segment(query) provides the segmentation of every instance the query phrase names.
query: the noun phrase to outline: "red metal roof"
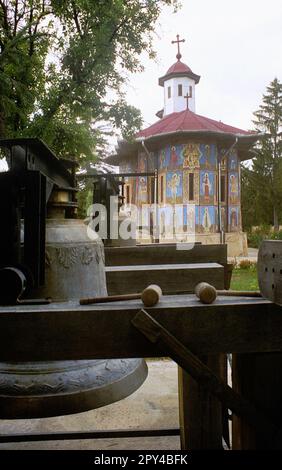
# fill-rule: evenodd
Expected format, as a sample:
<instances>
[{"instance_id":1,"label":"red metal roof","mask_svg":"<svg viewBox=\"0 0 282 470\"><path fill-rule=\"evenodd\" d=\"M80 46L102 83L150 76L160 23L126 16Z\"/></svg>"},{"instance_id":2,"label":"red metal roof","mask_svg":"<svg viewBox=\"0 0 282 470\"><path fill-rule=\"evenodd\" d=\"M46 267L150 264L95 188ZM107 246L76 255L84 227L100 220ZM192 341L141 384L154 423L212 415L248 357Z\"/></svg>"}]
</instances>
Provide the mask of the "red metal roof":
<instances>
[{"instance_id":1,"label":"red metal roof","mask_svg":"<svg viewBox=\"0 0 282 470\"><path fill-rule=\"evenodd\" d=\"M164 86L165 81L175 77L181 77L185 76L194 79L196 84L200 82L200 76L196 74L194 74L190 68L185 64L179 60L173 64L168 70L165 75L159 78L159 84L160 86Z\"/></svg>"},{"instance_id":2,"label":"red metal roof","mask_svg":"<svg viewBox=\"0 0 282 470\"><path fill-rule=\"evenodd\" d=\"M198 115L189 110L185 110L180 112L171 113L152 125L145 129L140 131L135 137L152 137L161 134L175 133L184 131L191 132L195 131L210 132L247 135L252 135L253 132L246 131L203 116Z\"/></svg>"},{"instance_id":3,"label":"red metal roof","mask_svg":"<svg viewBox=\"0 0 282 470\"><path fill-rule=\"evenodd\" d=\"M179 60L171 66L166 73L166 75L173 73L185 72L189 72L191 73L192 71L188 66Z\"/></svg>"}]
</instances>

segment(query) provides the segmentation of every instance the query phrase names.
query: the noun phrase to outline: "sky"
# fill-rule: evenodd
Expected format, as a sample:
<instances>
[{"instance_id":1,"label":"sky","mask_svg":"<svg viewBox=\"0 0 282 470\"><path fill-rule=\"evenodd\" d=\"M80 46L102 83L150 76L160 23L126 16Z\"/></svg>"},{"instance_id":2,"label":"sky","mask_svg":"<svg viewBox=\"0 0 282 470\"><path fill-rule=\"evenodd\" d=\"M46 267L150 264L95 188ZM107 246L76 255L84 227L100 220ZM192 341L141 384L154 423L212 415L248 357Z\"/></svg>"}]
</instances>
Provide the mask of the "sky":
<instances>
[{"instance_id":1,"label":"sky","mask_svg":"<svg viewBox=\"0 0 282 470\"><path fill-rule=\"evenodd\" d=\"M176 60L177 47L170 42L179 34L181 39L185 38L185 43L181 45L182 61L202 78L196 88L196 113L247 130L253 128L252 119L253 112L258 109L262 101L262 96L270 82L276 77L281 81L282 77L282 0L182 0L182 7L175 15L170 8L164 8L158 22L153 43L157 54L157 61L149 60L145 53L140 57L145 72L130 76L126 94L128 102L141 110L144 121L143 127L147 127L159 119L154 114L163 107L163 88L158 85L158 80Z\"/></svg>"}]
</instances>

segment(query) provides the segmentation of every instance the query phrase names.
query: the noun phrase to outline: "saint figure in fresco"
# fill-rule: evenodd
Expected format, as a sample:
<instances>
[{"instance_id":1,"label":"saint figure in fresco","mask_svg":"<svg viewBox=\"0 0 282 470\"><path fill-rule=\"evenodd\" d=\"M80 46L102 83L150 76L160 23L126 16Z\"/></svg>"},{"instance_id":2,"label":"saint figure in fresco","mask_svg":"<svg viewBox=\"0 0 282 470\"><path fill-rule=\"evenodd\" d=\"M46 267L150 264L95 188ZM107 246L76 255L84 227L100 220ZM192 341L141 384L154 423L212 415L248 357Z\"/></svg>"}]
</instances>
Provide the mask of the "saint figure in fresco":
<instances>
[{"instance_id":1,"label":"saint figure in fresco","mask_svg":"<svg viewBox=\"0 0 282 470\"><path fill-rule=\"evenodd\" d=\"M140 177L139 181L140 187L139 185L140 189L140 192L146 192L147 190L147 186L145 177Z\"/></svg>"},{"instance_id":2,"label":"saint figure in fresco","mask_svg":"<svg viewBox=\"0 0 282 470\"><path fill-rule=\"evenodd\" d=\"M171 169L175 169L178 165L178 157L176 151L176 147L174 146L172 146L171 149L170 167Z\"/></svg>"},{"instance_id":3,"label":"saint figure in fresco","mask_svg":"<svg viewBox=\"0 0 282 470\"><path fill-rule=\"evenodd\" d=\"M208 209L209 208L205 207L202 221L202 225L204 229L205 232L209 232L210 230L211 225L212 225Z\"/></svg>"},{"instance_id":4,"label":"saint figure in fresco","mask_svg":"<svg viewBox=\"0 0 282 470\"><path fill-rule=\"evenodd\" d=\"M237 177L234 175L230 175L230 190L231 202L236 202L236 201L238 194L238 190Z\"/></svg>"},{"instance_id":5,"label":"saint figure in fresco","mask_svg":"<svg viewBox=\"0 0 282 470\"><path fill-rule=\"evenodd\" d=\"M221 207L221 223L222 229L225 229L226 223L226 218L225 220L226 215L225 212L225 208L223 207Z\"/></svg>"},{"instance_id":6,"label":"saint figure in fresco","mask_svg":"<svg viewBox=\"0 0 282 470\"><path fill-rule=\"evenodd\" d=\"M194 209L190 207L187 214L187 226L190 231L194 230L195 226L195 213Z\"/></svg>"},{"instance_id":7,"label":"saint figure in fresco","mask_svg":"<svg viewBox=\"0 0 282 470\"><path fill-rule=\"evenodd\" d=\"M174 200L175 202L176 200L178 188L180 184L180 176L176 173L175 172L172 176L171 180L168 183L168 187L170 188L172 197Z\"/></svg>"},{"instance_id":8,"label":"saint figure in fresco","mask_svg":"<svg viewBox=\"0 0 282 470\"><path fill-rule=\"evenodd\" d=\"M234 208L231 212L231 227L232 229L237 228L238 224L237 210L235 209Z\"/></svg>"},{"instance_id":9,"label":"saint figure in fresco","mask_svg":"<svg viewBox=\"0 0 282 470\"><path fill-rule=\"evenodd\" d=\"M209 169L210 165L210 147L209 145L205 145L205 168L208 169Z\"/></svg>"},{"instance_id":10,"label":"saint figure in fresco","mask_svg":"<svg viewBox=\"0 0 282 470\"><path fill-rule=\"evenodd\" d=\"M165 154L165 150L163 150L165 149L161 150L160 157L160 167L161 169L165 168L166 164L165 166L166 159Z\"/></svg>"},{"instance_id":11,"label":"saint figure in fresco","mask_svg":"<svg viewBox=\"0 0 282 470\"><path fill-rule=\"evenodd\" d=\"M208 173L205 173L203 180L203 189L204 199L208 201L209 201L210 194L211 188L211 184L210 182Z\"/></svg>"}]
</instances>

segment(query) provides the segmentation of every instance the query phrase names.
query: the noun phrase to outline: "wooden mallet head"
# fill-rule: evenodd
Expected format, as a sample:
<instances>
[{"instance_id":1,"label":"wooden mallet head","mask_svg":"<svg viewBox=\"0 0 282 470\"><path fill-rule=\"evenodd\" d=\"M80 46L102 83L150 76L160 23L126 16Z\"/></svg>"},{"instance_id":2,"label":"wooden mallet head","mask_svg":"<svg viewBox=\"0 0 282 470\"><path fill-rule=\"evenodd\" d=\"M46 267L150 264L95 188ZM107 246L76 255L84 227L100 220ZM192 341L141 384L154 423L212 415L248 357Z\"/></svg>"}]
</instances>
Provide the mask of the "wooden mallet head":
<instances>
[{"instance_id":1,"label":"wooden mallet head","mask_svg":"<svg viewBox=\"0 0 282 470\"><path fill-rule=\"evenodd\" d=\"M195 288L195 293L202 303L206 304L210 304L213 303L217 296L217 292L214 286L211 285L205 282L200 282L202 283L197 284Z\"/></svg>"},{"instance_id":2,"label":"wooden mallet head","mask_svg":"<svg viewBox=\"0 0 282 470\"><path fill-rule=\"evenodd\" d=\"M147 287L142 291L141 295L141 299L145 307L151 307L157 304L162 296L162 292L161 288L157 285L152 284Z\"/></svg>"}]
</instances>

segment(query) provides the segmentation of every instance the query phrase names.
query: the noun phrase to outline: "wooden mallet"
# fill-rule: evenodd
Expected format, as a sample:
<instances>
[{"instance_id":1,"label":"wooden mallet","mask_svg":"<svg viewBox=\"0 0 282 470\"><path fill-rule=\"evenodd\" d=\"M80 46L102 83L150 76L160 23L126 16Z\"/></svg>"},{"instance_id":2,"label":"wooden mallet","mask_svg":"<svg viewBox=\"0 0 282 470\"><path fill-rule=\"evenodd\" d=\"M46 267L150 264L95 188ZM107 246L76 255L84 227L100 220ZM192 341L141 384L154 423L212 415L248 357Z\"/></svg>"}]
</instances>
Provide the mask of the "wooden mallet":
<instances>
[{"instance_id":1,"label":"wooden mallet","mask_svg":"<svg viewBox=\"0 0 282 470\"><path fill-rule=\"evenodd\" d=\"M80 305L86 305L96 303L104 303L118 301L124 301L136 299L141 299L145 307L151 307L157 304L162 296L162 292L161 288L157 285L152 284L147 287L140 293L127 294L119 295L106 296L102 297L86 298L80 299Z\"/></svg>"},{"instance_id":2,"label":"wooden mallet","mask_svg":"<svg viewBox=\"0 0 282 470\"><path fill-rule=\"evenodd\" d=\"M215 287L206 282L202 282L197 284L195 288L195 293L202 303L206 304L210 304L214 302L218 295L225 296L229 296L252 297L262 297L261 293L257 291L245 291L223 290L216 290Z\"/></svg>"}]
</instances>

